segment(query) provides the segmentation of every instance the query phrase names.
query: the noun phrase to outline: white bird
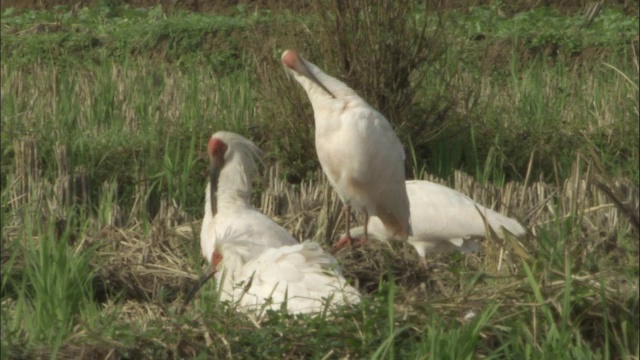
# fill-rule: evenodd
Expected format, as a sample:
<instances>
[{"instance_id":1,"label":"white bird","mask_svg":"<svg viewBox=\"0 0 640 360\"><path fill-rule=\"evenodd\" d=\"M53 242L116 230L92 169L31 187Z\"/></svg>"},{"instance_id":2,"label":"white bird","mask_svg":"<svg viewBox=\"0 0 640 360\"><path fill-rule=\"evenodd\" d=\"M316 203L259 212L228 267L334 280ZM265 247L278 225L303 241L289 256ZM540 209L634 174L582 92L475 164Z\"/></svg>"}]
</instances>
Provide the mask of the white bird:
<instances>
[{"instance_id":1,"label":"white bird","mask_svg":"<svg viewBox=\"0 0 640 360\"><path fill-rule=\"evenodd\" d=\"M406 181L406 187L411 206L411 220L413 228L413 235L408 238L408 242L415 248L420 256L423 266L428 267L426 258L427 254L457 250L465 252L478 251L478 240L487 236L483 215L492 229L499 235L504 236L502 228L519 237L524 235L526 231L518 221L478 204L466 195L448 187L428 181ZM385 241L391 240L385 234L384 227L381 221L376 217L370 217L368 225L369 238ZM362 226L351 229L352 235L357 236L364 234Z\"/></svg>"},{"instance_id":2,"label":"white bird","mask_svg":"<svg viewBox=\"0 0 640 360\"><path fill-rule=\"evenodd\" d=\"M269 248L299 243L284 229L267 216L255 209L250 203L251 183L257 171L256 163L260 156L261 152L251 141L235 133L221 131L212 135L208 143L208 154L210 158L210 177L206 192L204 214L201 232L201 245L202 255L210 261L215 248L222 242L231 239L245 239L253 245L244 256L245 262Z\"/></svg>"},{"instance_id":3,"label":"white bird","mask_svg":"<svg viewBox=\"0 0 640 360\"><path fill-rule=\"evenodd\" d=\"M326 304L335 305L359 302L360 296L358 291L347 284L338 267L335 258L323 251L318 244L310 242L300 244L284 229L251 206L249 200L252 178L256 171L256 162L260 152L254 144L242 136L227 132L216 132L208 142L208 151L210 162L210 177L205 196L205 212L201 233L202 255L212 264L185 300L185 306L205 282L215 273L222 300L236 303L242 311L279 308L283 302L287 301L287 311L294 313L322 312Z\"/></svg>"},{"instance_id":4,"label":"white bird","mask_svg":"<svg viewBox=\"0 0 640 360\"><path fill-rule=\"evenodd\" d=\"M282 55L281 59L286 69L305 90L313 107L315 122L315 144L318 157L323 170L345 206L346 226L346 234L335 246L339 247L351 241L350 228L350 210L363 211L365 215L365 240L367 233L367 220L370 215L376 215L384 225L387 238L406 240L412 232L410 222L409 202L404 184L405 178L404 162L405 158L403 147L386 118L367 103L344 83L328 75L292 50L287 50Z\"/></svg>"}]
</instances>

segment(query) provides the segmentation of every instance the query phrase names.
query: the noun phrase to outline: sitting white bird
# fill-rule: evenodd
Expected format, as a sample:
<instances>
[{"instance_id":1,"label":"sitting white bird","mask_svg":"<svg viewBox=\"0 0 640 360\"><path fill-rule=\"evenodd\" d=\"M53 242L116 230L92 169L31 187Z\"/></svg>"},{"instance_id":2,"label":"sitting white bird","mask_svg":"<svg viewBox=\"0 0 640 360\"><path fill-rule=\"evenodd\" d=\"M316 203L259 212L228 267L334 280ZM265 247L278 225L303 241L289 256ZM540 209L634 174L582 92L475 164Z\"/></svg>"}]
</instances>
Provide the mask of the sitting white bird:
<instances>
[{"instance_id":1,"label":"sitting white bird","mask_svg":"<svg viewBox=\"0 0 640 360\"><path fill-rule=\"evenodd\" d=\"M468 252L477 251L479 246L477 240L486 237L486 230L483 216L494 231L499 235L504 236L502 228L519 237L524 235L526 231L518 221L478 204L466 195L448 187L428 181L406 181L406 187L411 206L411 220L413 228L413 235L408 238L408 242L416 249L421 258L421 263L428 269L427 254L457 250ZM370 217L368 225L369 238L385 241L391 240L385 234L384 226L378 217ZM364 234L363 227L351 228L351 234L356 237Z\"/></svg>"},{"instance_id":2,"label":"sitting white bird","mask_svg":"<svg viewBox=\"0 0 640 360\"><path fill-rule=\"evenodd\" d=\"M321 312L326 306L357 303L360 298L358 291L347 284L338 267L335 258L322 250L318 244L310 242L300 244L284 229L251 206L249 200L252 178L256 171L256 162L260 152L254 144L242 136L227 132L216 132L208 142L208 151L210 162L210 177L205 196L205 212L201 234L202 255L212 264L185 300L185 307L202 285L215 273L221 293L221 300L236 303L241 311L253 311L267 309L279 309L285 301L289 313Z\"/></svg>"},{"instance_id":3,"label":"sitting white bird","mask_svg":"<svg viewBox=\"0 0 640 360\"><path fill-rule=\"evenodd\" d=\"M346 235L336 243L335 248L339 248L352 241L350 230L350 207L365 213L364 235L366 240L368 216L376 215L385 227L385 238L404 240L412 233L410 222L409 202L404 184L405 180L405 154L401 143L386 118L367 103L344 83L328 75L292 50L287 50L282 55L281 59L286 69L305 90L314 110L316 151L323 171L345 206Z\"/></svg>"},{"instance_id":4,"label":"sitting white bird","mask_svg":"<svg viewBox=\"0 0 640 360\"><path fill-rule=\"evenodd\" d=\"M261 152L251 141L235 133L221 131L212 135L208 143L208 154L210 159L209 178L209 183L206 190L204 215L201 232L201 248L203 256L210 261L216 245L221 245L225 241L232 239L246 239L253 245L244 256L245 262L269 248L287 245L299 244L286 230L251 205L250 200L253 179L257 172L257 162L260 158Z\"/></svg>"}]
</instances>

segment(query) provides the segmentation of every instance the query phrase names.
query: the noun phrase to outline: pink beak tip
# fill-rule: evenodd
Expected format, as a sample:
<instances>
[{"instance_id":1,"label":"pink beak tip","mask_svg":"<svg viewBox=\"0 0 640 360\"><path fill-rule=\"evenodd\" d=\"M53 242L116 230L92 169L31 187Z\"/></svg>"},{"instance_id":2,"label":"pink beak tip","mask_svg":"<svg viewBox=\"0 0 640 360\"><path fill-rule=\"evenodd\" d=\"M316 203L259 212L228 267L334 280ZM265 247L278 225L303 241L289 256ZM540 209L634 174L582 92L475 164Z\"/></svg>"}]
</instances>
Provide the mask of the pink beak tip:
<instances>
[{"instance_id":1,"label":"pink beak tip","mask_svg":"<svg viewBox=\"0 0 640 360\"><path fill-rule=\"evenodd\" d=\"M282 55L281 60L286 67L291 69L295 68L297 63L299 63L299 55L293 50L289 49L289 50L284 51Z\"/></svg>"}]
</instances>

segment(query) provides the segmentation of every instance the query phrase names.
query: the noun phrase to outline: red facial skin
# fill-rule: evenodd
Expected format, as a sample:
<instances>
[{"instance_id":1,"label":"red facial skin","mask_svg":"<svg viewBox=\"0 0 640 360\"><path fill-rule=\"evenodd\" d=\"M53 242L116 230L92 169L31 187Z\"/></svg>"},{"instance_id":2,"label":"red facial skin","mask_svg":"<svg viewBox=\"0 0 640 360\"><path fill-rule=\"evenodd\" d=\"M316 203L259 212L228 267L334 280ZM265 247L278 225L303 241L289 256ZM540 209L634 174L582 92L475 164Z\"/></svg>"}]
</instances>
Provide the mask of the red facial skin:
<instances>
[{"instance_id":1,"label":"red facial skin","mask_svg":"<svg viewBox=\"0 0 640 360\"><path fill-rule=\"evenodd\" d=\"M213 254L212 257L211 263L212 263L213 268L217 270L217 268L218 264L222 261L223 257L220 253L220 252L216 250Z\"/></svg>"},{"instance_id":2,"label":"red facial skin","mask_svg":"<svg viewBox=\"0 0 640 360\"><path fill-rule=\"evenodd\" d=\"M225 154L228 147L223 141L217 138L212 138L209 140L208 145L208 154L211 159L215 159L214 158L218 159Z\"/></svg>"}]
</instances>

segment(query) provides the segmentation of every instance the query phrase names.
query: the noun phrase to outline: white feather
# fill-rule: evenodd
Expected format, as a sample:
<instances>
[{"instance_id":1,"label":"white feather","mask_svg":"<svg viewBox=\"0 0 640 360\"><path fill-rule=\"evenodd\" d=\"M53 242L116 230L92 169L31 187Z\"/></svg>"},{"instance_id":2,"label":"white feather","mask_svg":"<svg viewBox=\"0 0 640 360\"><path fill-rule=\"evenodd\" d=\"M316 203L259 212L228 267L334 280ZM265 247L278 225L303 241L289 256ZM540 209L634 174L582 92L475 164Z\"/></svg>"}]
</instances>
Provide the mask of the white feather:
<instances>
[{"instance_id":1,"label":"white feather","mask_svg":"<svg viewBox=\"0 0 640 360\"><path fill-rule=\"evenodd\" d=\"M366 210L369 215L376 215L385 223L386 237L405 240L411 231L408 197L404 186L405 176L404 164L405 156L403 147L386 118L366 102L344 83L328 75L313 64L290 50L282 54L282 60L287 69L306 91L314 110L315 126L315 145L320 164L329 181L343 202L350 205L356 210Z\"/></svg>"},{"instance_id":2,"label":"white feather","mask_svg":"<svg viewBox=\"0 0 640 360\"><path fill-rule=\"evenodd\" d=\"M252 244L243 254L245 262L269 248L298 243L287 231L268 217L257 210L250 203L251 183L257 170L256 162L260 152L254 144L245 138L233 133L225 132L217 132L213 136L225 142L228 148L225 158L225 163L220 173L217 195L217 212L214 216L211 209L210 186L208 183L205 195L204 215L201 232L201 246L202 254L209 262L216 247L221 245L227 239L239 239Z\"/></svg>"},{"instance_id":3,"label":"white feather","mask_svg":"<svg viewBox=\"0 0 640 360\"><path fill-rule=\"evenodd\" d=\"M411 220L414 233L409 237L408 242L415 247L421 257L425 257L428 253L444 252L459 250L464 252L477 251L478 247L477 239L484 238L486 234L484 221L478 212L480 210L493 230L501 236L503 227L517 237L525 235L525 230L517 220L510 218L477 203L467 196L448 187L427 181L406 181L406 187L410 202L411 212ZM385 235L384 228L380 220L376 217L370 217L368 224L369 237L385 241L389 239ZM363 227L358 227L351 230L353 236L361 236L363 232Z\"/></svg>"},{"instance_id":4,"label":"white feather","mask_svg":"<svg viewBox=\"0 0 640 360\"><path fill-rule=\"evenodd\" d=\"M201 233L202 254L210 262L215 250L223 258L215 269L222 300L236 302L240 311L256 311L264 308L279 309L281 304L286 301L288 311L294 313L322 312L326 305L337 305L357 303L360 298L358 291L348 285L337 266L335 258L324 252L317 243L307 242L300 244L283 228L253 207L249 201L252 177L256 170L256 161L259 151L250 141L236 134L221 132L212 135L228 145L218 182L216 215L212 212L209 183L205 198L205 213Z\"/></svg>"},{"instance_id":5,"label":"white feather","mask_svg":"<svg viewBox=\"0 0 640 360\"><path fill-rule=\"evenodd\" d=\"M241 265L239 259L243 256L237 254L239 248L234 241L222 246L223 259L220 265L224 269L216 274L221 292L221 300L233 302L241 311L252 312L267 310L279 310L284 302L289 313L314 313L323 311L327 307L352 304L360 302L360 295L358 291L347 284L334 258L323 250L317 243L307 241L301 244L268 249L250 261Z\"/></svg>"}]
</instances>

